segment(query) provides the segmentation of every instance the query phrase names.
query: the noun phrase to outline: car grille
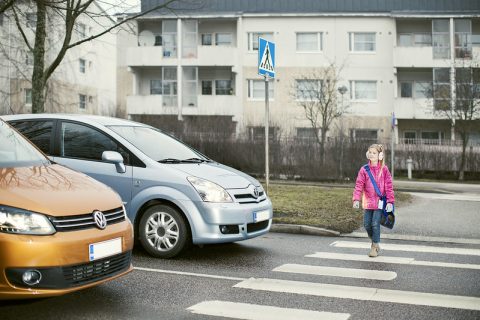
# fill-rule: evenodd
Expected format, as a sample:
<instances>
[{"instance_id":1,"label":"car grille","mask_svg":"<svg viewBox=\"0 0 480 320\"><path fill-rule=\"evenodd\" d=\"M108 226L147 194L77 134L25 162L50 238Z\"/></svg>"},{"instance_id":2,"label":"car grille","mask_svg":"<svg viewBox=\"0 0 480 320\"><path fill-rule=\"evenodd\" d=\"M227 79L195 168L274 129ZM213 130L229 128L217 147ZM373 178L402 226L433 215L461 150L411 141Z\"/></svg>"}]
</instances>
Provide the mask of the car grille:
<instances>
[{"instance_id":1,"label":"car grille","mask_svg":"<svg viewBox=\"0 0 480 320\"><path fill-rule=\"evenodd\" d=\"M74 216L54 217L49 217L54 226L56 230L60 232L80 230L84 229L95 228L96 224L93 217L93 213L86 214L78 215ZM117 223L121 222L125 220L125 213L122 207L121 207L103 212L107 221L107 226L111 224Z\"/></svg>"},{"instance_id":2,"label":"car grille","mask_svg":"<svg viewBox=\"0 0 480 320\"><path fill-rule=\"evenodd\" d=\"M265 201L266 199L265 193L263 191L259 192L259 195L256 199L253 194L247 192L249 191L245 189L246 190L240 190L238 194L234 194L235 199L240 203L243 204L255 203L259 203Z\"/></svg>"},{"instance_id":3,"label":"car grille","mask_svg":"<svg viewBox=\"0 0 480 320\"><path fill-rule=\"evenodd\" d=\"M86 284L100 280L114 275L129 268L131 261L131 252L127 252L122 254L85 264L81 265L71 266L62 268L64 279L68 285L72 287Z\"/></svg>"},{"instance_id":4,"label":"car grille","mask_svg":"<svg viewBox=\"0 0 480 320\"><path fill-rule=\"evenodd\" d=\"M269 220L265 220L257 223L253 223L247 224L247 233L250 233L262 230L267 228L269 224Z\"/></svg>"}]
</instances>

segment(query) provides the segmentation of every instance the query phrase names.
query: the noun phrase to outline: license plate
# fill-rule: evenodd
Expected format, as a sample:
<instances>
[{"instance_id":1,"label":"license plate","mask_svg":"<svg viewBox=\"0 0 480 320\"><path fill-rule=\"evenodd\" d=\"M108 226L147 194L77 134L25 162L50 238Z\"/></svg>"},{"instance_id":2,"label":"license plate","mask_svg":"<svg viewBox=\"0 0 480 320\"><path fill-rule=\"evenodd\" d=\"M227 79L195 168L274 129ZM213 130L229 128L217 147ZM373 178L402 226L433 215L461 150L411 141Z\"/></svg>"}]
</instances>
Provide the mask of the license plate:
<instances>
[{"instance_id":1,"label":"license plate","mask_svg":"<svg viewBox=\"0 0 480 320\"><path fill-rule=\"evenodd\" d=\"M92 244L89 245L89 260L92 261L117 254L122 252L122 239L120 238L110 240Z\"/></svg>"},{"instance_id":2,"label":"license plate","mask_svg":"<svg viewBox=\"0 0 480 320\"><path fill-rule=\"evenodd\" d=\"M270 214L269 210L262 210L264 211L253 212L253 220L254 222L258 222L266 220L268 220L270 216Z\"/></svg>"}]
</instances>

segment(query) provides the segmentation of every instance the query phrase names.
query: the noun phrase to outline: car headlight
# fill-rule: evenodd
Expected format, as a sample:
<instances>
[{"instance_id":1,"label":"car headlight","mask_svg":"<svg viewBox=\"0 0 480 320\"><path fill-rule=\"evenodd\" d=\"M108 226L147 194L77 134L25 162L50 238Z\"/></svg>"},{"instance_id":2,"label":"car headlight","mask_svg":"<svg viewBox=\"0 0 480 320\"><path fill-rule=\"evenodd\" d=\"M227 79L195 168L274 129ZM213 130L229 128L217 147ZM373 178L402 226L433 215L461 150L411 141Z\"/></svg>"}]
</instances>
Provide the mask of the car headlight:
<instances>
[{"instance_id":1,"label":"car headlight","mask_svg":"<svg viewBox=\"0 0 480 320\"><path fill-rule=\"evenodd\" d=\"M225 189L218 185L214 183L207 180L195 177L187 177L187 179L192 185L199 194L202 200L206 202L234 202L230 196Z\"/></svg>"},{"instance_id":2,"label":"car headlight","mask_svg":"<svg viewBox=\"0 0 480 320\"><path fill-rule=\"evenodd\" d=\"M43 235L47 235L54 234L56 231L48 218L44 215L16 208L4 206L0 206L0 232L16 234Z\"/></svg>"}]
</instances>

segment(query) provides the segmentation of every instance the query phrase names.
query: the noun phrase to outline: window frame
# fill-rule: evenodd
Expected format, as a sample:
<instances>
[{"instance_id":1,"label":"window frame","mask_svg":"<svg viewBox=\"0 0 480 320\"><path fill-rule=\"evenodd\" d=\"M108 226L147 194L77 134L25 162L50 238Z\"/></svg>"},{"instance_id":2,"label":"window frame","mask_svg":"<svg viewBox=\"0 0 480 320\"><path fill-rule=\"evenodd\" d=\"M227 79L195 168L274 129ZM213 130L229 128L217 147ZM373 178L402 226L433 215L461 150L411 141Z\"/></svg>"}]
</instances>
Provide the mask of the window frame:
<instances>
[{"instance_id":1,"label":"window frame","mask_svg":"<svg viewBox=\"0 0 480 320\"><path fill-rule=\"evenodd\" d=\"M364 31L366 32L349 32L348 35L349 47L349 51L350 53L354 53L365 54L365 53L370 54L375 54L377 50L377 36L376 32L368 32ZM373 50L356 50L355 48L355 44L358 43L362 43L366 44L369 43L373 43L366 41L362 42L358 41L355 41L356 36L360 36L358 35L372 35L374 36L373 45Z\"/></svg>"},{"instance_id":2,"label":"window frame","mask_svg":"<svg viewBox=\"0 0 480 320\"><path fill-rule=\"evenodd\" d=\"M351 80L349 81L350 87L350 98L352 102L377 102L378 100L378 81L376 80ZM356 87L358 82L364 82L375 83L375 98L372 99L368 98L357 98L356 95Z\"/></svg>"},{"instance_id":3,"label":"window frame","mask_svg":"<svg viewBox=\"0 0 480 320\"><path fill-rule=\"evenodd\" d=\"M79 60L79 72L83 74L87 73L86 72L86 60L81 58Z\"/></svg>"},{"instance_id":4,"label":"window frame","mask_svg":"<svg viewBox=\"0 0 480 320\"><path fill-rule=\"evenodd\" d=\"M30 106L31 106L33 102L32 97L32 88L25 88L24 91L24 97L25 105Z\"/></svg>"},{"instance_id":5,"label":"window frame","mask_svg":"<svg viewBox=\"0 0 480 320\"><path fill-rule=\"evenodd\" d=\"M266 32L248 32L247 35L247 39L248 43L247 44L247 48L248 52L253 53L257 53L259 48L258 38L261 37L267 40L272 41L274 40L274 31L270 32L264 31ZM255 49L255 45L256 43L256 47Z\"/></svg>"},{"instance_id":6,"label":"window frame","mask_svg":"<svg viewBox=\"0 0 480 320\"><path fill-rule=\"evenodd\" d=\"M319 53L323 51L323 32L316 31L318 32L313 31L309 32L307 31L304 31L300 32L296 32L296 53ZM298 45L298 36L302 34L316 34L317 38L317 44L316 42L317 48L313 50L299 50Z\"/></svg>"},{"instance_id":7,"label":"window frame","mask_svg":"<svg viewBox=\"0 0 480 320\"><path fill-rule=\"evenodd\" d=\"M265 89L264 80L256 79L247 79L247 99L251 101L265 101ZM254 83L259 83L259 82L263 84L262 88L263 96L261 97L256 97L253 95L256 89L254 87ZM272 83L269 83L269 101L274 101L275 88L274 85L270 85L275 83L274 82L270 82Z\"/></svg>"},{"instance_id":8,"label":"window frame","mask_svg":"<svg viewBox=\"0 0 480 320\"><path fill-rule=\"evenodd\" d=\"M79 94L79 110L84 111L87 109L87 95L85 94Z\"/></svg>"}]
</instances>

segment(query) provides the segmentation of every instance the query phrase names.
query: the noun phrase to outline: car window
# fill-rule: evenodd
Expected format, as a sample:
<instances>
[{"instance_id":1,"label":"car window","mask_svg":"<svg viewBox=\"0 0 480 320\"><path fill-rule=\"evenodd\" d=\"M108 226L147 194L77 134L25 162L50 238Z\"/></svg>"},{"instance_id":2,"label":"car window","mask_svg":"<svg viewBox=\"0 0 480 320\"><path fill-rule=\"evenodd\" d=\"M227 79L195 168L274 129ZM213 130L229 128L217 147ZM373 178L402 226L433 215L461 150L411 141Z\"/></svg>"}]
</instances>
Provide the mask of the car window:
<instances>
[{"instance_id":1,"label":"car window","mask_svg":"<svg viewBox=\"0 0 480 320\"><path fill-rule=\"evenodd\" d=\"M11 125L13 126L26 137L32 142L41 150L45 153L51 155L50 144L53 127L53 121L42 120L40 121L20 121L12 122Z\"/></svg>"},{"instance_id":2,"label":"car window","mask_svg":"<svg viewBox=\"0 0 480 320\"><path fill-rule=\"evenodd\" d=\"M125 149L107 135L93 128L80 124L68 122L63 122L61 127L60 146L60 156L63 157L102 161L102 153L105 151L117 151L123 156L125 164L129 164L129 154Z\"/></svg>"},{"instance_id":3,"label":"car window","mask_svg":"<svg viewBox=\"0 0 480 320\"><path fill-rule=\"evenodd\" d=\"M38 166L48 164L49 162L42 153L37 150L34 146L7 124L3 121L0 120L0 168L7 168L27 166Z\"/></svg>"},{"instance_id":4,"label":"car window","mask_svg":"<svg viewBox=\"0 0 480 320\"><path fill-rule=\"evenodd\" d=\"M172 137L160 131L150 127L132 126L112 126L108 127L132 144L152 159L158 161L165 159L177 159L181 160L195 158L206 159L203 155Z\"/></svg>"}]
</instances>

